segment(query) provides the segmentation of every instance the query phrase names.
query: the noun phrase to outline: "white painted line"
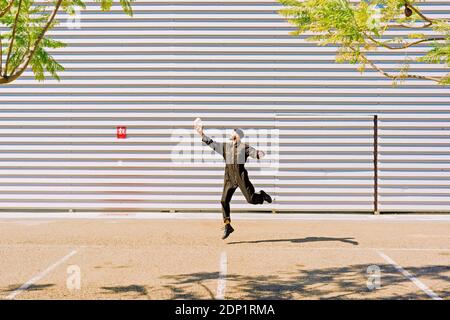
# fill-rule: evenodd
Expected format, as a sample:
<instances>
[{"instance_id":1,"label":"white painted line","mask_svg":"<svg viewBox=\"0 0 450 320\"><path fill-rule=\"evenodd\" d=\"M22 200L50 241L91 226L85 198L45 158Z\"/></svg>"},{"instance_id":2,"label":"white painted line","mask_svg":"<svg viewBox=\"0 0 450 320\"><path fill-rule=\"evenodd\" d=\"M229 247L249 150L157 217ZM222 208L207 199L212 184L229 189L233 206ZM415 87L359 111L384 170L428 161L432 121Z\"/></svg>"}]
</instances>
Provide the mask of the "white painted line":
<instances>
[{"instance_id":1,"label":"white painted line","mask_svg":"<svg viewBox=\"0 0 450 320\"><path fill-rule=\"evenodd\" d=\"M29 280L20 287L7 296L6 299L13 299L22 292L26 290L30 287L35 283L43 278L60 265L66 261L71 257L77 253L77 252L78 251L74 250L62 258L51 265L46 269L40 273L36 275Z\"/></svg>"},{"instance_id":2,"label":"white painted line","mask_svg":"<svg viewBox=\"0 0 450 320\"><path fill-rule=\"evenodd\" d=\"M224 250L221 254L220 259L220 263L219 265L220 269L217 288L216 295L216 299L219 300L223 300L225 297L226 284L227 268L227 254Z\"/></svg>"},{"instance_id":3,"label":"white painted line","mask_svg":"<svg viewBox=\"0 0 450 320\"><path fill-rule=\"evenodd\" d=\"M391 258L382 252L381 251L377 251L378 254L386 261L392 265L401 273L407 278L411 281L420 289L424 292L430 297L435 300L442 300L442 298L440 297L433 291L417 278L398 264Z\"/></svg>"}]
</instances>

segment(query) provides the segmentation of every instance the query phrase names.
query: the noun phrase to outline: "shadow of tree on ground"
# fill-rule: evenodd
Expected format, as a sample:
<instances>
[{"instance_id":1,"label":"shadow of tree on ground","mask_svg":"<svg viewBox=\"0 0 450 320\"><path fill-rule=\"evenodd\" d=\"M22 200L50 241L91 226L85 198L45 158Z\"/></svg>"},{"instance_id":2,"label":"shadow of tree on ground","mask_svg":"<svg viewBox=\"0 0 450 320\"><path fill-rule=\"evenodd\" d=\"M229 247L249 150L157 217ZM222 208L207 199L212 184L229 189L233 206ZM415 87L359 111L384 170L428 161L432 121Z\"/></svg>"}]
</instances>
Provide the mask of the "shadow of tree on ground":
<instances>
[{"instance_id":1,"label":"shadow of tree on ground","mask_svg":"<svg viewBox=\"0 0 450 320\"><path fill-rule=\"evenodd\" d=\"M120 286L102 287L103 290L107 290L109 292L107 293L115 294L132 293L136 293L143 296L148 294L146 286L131 284L133 285L124 286Z\"/></svg>"},{"instance_id":2,"label":"shadow of tree on ground","mask_svg":"<svg viewBox=\"0 0 450 320\"><path fill-rule=\"evenodd\" d=\"M39 291L44 290L51 287L55 286L55 284L33 284L23 291ZM16 284L8 286L8 288L4 289L1 290L2 293L7 293L15 291L21 287L23 285L21 284Z\"/></svg>"},{"instance_id":3,"label":"shadow of tree on ground","mask_svg":"<svg viewBox=\"0 0 450 320\"><path fill-rule=\"evenodd\" d=\"M355 298L410 299L429 299L429 297L395 269L392 265L379 264L381 272L381 288L373 291L369 290L367 286L368 275L367 268L373 264L359 264L343 267L337 267L305 270L299 267L295 272L280 273L269 275L259 275L253 276L234 274L226 275L227 285L227 291L226 298L237 299L351 299ZM167 288L172 288L173 299L205 299L206 297L192 292L192 285L211 280L218 280L218 272L202 272L187 274L171 275L162 277L172 282ZM450 284L450 267L443 265L429 265L421 267L410 267L404 268L424 282L435 281L442 283ZM450 297L450 286L441 285L441 289L434 289L435 293L445 299Z\"/></svg>"}]
</instances>

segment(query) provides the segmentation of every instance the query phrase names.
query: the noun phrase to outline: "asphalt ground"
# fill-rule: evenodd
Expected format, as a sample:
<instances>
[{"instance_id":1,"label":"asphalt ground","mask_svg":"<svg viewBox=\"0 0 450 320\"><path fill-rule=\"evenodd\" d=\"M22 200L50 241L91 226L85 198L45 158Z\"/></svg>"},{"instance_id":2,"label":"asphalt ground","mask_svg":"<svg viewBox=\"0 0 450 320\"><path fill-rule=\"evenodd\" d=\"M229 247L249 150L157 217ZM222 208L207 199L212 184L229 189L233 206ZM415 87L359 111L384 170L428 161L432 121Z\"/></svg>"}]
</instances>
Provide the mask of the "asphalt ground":
<instances>
[{"instance_id":1,"label":"asphalt ground","mask_svg":"<svg viewBox=\"0 0 450 320\"><path fill-rule=\"evenodd\" d=\"M450 299L450 216L427 215L395 216L236 214L231 222L236 231L226 240L221 240L221 214L179 214L117 215L68 216L13 215L1 214L0 219L0 299Z\"/></svg>"}]
</instances>

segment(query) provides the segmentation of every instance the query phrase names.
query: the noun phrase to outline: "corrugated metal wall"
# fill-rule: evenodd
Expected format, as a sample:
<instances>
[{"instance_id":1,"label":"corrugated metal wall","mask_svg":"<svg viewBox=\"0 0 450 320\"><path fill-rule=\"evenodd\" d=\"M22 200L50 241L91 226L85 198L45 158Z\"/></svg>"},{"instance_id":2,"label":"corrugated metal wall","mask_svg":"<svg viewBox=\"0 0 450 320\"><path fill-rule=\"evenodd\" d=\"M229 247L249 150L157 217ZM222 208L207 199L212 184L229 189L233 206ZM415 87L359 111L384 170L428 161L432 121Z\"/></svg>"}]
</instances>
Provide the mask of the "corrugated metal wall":
<instances>
[{"instance_id":1,"label":"corrugated metal wall","mask_svg":"<svg viewBox=\"0 0 450 320\"><path fill-rule=\"evenodd\" d=\"M287 33L293 29L275 12L281 7L274 1L233 0L221 1L137 1L134 5L135 17L126 17L116 5L110 13L100 13L97 4L91 3L81 16L81 29L68 29L61 15L62 24L51 34L69 44L68 48L55 50L54 55L66 68L61 81L36 82L28 71L22 79L0 89L0 209L113 210L127 211L173 209L218 210L222 186L223 164L211 153L206 163L174 161L174 152L185 151L184 158L210 152L191 137L193 119L200 115L213 136L237 126L246 129L252 139L266 130L279 136L279 171L261 170L265 163L251 162L248 169L257 189L263 188L275 195L276 201L272 205L255 206L247 205L239 192L232 201L232 210L270 210L369 211L373 209L373 114L379 114L379 207L381 211L450 211L450 90L427 81L415 80L394 88L391 82L369 69L363 76L351 65L334 63L335 46L320 47ZM421 5L426 14L433 18L450 16L450 1L428 1ZM381 50L371 55L386 69L394 68L406 53ZM414 64L413 68L429 74L442 74L446 71L439 65ZM128 139L116 140L116 126L128 127ZM410 48L407 54L413 58L425 49L425 45ZM404 30L393 30L386 37L401 35Z\"/></svg>"}]
</instances>

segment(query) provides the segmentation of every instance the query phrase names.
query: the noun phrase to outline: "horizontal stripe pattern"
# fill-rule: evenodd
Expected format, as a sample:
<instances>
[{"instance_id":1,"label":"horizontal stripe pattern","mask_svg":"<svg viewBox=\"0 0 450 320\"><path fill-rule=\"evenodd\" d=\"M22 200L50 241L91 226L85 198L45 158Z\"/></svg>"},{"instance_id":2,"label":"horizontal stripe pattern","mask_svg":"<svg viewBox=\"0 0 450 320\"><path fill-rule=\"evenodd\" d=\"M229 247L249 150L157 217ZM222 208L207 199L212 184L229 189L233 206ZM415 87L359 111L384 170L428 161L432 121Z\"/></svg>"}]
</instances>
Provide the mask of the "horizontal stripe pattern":
<instances>
[{"instance_id":1,"label":"horizontal stripe pattern","mask_svg":"<svg viewBox=\"0 0 450 320\"><path fill-rule=\"evenodd\" d=\"M382 212L413 211L450 211L450 96L448 88L423 80L409 80L397 87L372 69L360 74L353 65L334 63L337 46L322 47L307 41L307 35L291 36L292 26L276 13L282 7L274 0L216 1L211 0L137 1L134 5L134 18L127 17L116 4L105 14L94 1L81 14L80 29L68 29L67 15L59 15L60 25L49 33L69 46L50 51L65 67L60 82L50 79L44 82L35 81L30 70L14 83L0 87L0 210L127 211L196 210L219 210L223 178L223 163L193 133L192 120L202 116L208 134L219 140L225 139L231 128L240 127L246 131L248 140L269 153L266 160L251 160L248 165L250 176L257 190L264 189L275 197L274 203L261 206L250 206L238 191L234 197L231 210L308 211L372 211L374 194L373 149L373 114L379 116L379 208ZM423 44L404 51L377 50L368 55L387 71L394 72L400 66L399 61L407 56L414 58L426 51L429 45ZM449 18L450 4L446 1L429 0L418 4L430 18ZM438 76L449 72L442 65L411 63L411 69L418 73ZM127 126L127 139L116 139L116 126ZM384 34L384 39L405 35L406 30L394 29ZM424 34L433 35L432 29L424 29Z\"/></svg>"}]
</instances>

